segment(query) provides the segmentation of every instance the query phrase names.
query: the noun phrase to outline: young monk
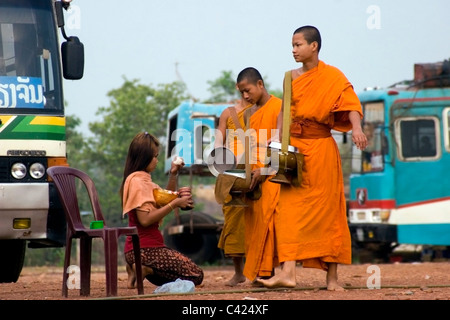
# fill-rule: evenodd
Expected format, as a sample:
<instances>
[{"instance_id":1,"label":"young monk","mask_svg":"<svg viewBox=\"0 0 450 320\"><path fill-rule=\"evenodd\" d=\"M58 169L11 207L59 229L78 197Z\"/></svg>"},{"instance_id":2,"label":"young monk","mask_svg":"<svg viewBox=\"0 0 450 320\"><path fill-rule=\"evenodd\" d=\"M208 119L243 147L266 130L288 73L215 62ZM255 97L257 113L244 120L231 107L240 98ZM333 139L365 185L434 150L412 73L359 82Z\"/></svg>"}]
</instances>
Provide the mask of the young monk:
<instances>
[{"instance_id":1,"label":"young monk","mask_svg":"<svg viewBox=\"0 0 450 320\"><path fill-rule=\"evenodd\" d=\"M235 273L225 284L229 286L235 286L246 281L246 278L243 273L245 253L244 225L245 207L235 206L228 206L224 205L222 209L224 217L224 223L222 231L219 238L218 247L224 251L224 256L232 259ZM239 138L238 129L245 131L246 125L244 119L244 113L251 105L246 104L242 99L236 105L225 109L220 116L218 128L220 135L216 135L215 147L220 147L224 145L234 153L237 159L241 158L243 151L243 143ZM232 200L230 195L228 200Z\"/></svg>"},{"instance_id":2,"label":"young monk","mask_svg":"<svg viewBox=\"0 0 450 320\"><path fill-rule=\"evenodd\" d=\"M269 181L270 176L266 175L263 169L265 165L267 152L267 139L271 139L272 129L276 129L277 123L277 117L281 109L281 100L267 92L262 76L257 69L250 67L242 70L237 77L237 86L244 101L251 106L250 111L250 129L253 134L251 154L252 176L250 188L254 190L260 187L261 193L261 198L248 201L249 206L245 213L245 229L246 259L243 273L253 283L257 277L270 277L278 263L275 251L274 216L276 212L280 186Z\"/></svg>"},{"instance_id":3,"label":"young monk","mask_svg":"<svg viewBox=\"0 0 450 320\"><path fill-rule=\"evenodd\" d=\"M361 128L362 111L361 104L350 83L341 71L319 60L319 53L321 46L321 37L319 31L314 26L305 26L295 30L292 39L294 61L303 63L301 67L291 71L292 79L291 119L290 128L282 127L283 112L278 116L279 139L283 130L290 130L290 144L298 148L304 155L301 187L282 186L275 221L278 259L282 264L282 270L270 279L257 280L267 287L294 287L296 283L296 262L300 261L304 267L318 268L327 272L326 280L328 290L344 290L338 283L337 264L351 264L351 240L347 223L343 179L339 149L331 134L331 129L344 132L352 130L352 141L361 150L367 146L367 140Z\"/></svg>"}]
</instances>

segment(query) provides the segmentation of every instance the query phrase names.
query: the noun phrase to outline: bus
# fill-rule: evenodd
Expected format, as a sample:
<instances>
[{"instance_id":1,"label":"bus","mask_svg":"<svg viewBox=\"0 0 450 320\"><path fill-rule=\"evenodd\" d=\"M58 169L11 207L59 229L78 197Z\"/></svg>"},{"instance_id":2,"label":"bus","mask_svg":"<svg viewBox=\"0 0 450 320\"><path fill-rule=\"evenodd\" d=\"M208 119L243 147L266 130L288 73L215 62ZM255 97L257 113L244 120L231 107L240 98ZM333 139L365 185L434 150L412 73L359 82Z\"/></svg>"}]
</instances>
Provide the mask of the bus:
<instances>
[{"instance_id":1,"label":"bus","mask_svg":"<svg viewBox=\"0 0 450 320\"><path fill-rule=\"evenodd\" d=\"M5 258L0 265L0 283L16 282L22 270L26 248L37 248L60 247L65 246L66 228L66 220L55 188L47 176L46 168L56 165L67 165L66 152L66 136L62 78L76 80L82 78L84 66L84 52L83 45L77 37L68 37L64 31L64 10L69 8L70 0L63 1L49 0L0 0L0 250ZM58 36L59 29L66 40L61 43Z\"/></svg>"},{"instance_id":2,"label":"bus","mask_svg":"<svg viewBox=\"0 0 450 320\"><path fill-rule=\"evenodd\" d=\"M366 90L358 94L364 111L363 128L368 140L368 147L363 151L353 148L351 172L349 179L349 199L348 218L355 254L363 251L371 253L372 257L387 261L395 248L401 245L410 245L421 248L439 248L441 253L447 252L450 245L450 180L449 176L450 162L450 60L434 63L418 63L414 65L414 80L402 82L384 89Z\"/></svg>"}]
</instances>

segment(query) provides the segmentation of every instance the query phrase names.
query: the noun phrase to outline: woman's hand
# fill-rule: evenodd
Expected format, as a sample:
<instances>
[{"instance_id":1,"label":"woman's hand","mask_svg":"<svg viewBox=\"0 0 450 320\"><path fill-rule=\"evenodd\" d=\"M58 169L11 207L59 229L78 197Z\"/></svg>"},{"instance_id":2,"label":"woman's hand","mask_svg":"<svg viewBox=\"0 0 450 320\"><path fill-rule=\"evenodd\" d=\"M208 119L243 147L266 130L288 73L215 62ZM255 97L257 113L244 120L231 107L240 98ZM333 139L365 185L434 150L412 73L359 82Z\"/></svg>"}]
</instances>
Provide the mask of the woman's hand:
<instances>
[{"instance_id":1,"label":"woman's hand","mask_svg":"<svg viewBox=\"0 0 450 320\"><path fill-rule=\"evenodd\" d=\"M173 207L181 207L179 208L193 207L194 203L192 196L193 195L185 195L187 196L182 196L172 201L171 203Z\"/></svg>"},{"instance_id":2,"label":"woman's hand","mask_svg":"<svg viewBox=\"0 0 450 320\"><path fill-rule=\"evenodd\" d=\"M171 175L177 175L180 169L184 167L185 163L183 158L178 156L175 156L172 160L170 172Z\"/></svg>"}]
</instances>

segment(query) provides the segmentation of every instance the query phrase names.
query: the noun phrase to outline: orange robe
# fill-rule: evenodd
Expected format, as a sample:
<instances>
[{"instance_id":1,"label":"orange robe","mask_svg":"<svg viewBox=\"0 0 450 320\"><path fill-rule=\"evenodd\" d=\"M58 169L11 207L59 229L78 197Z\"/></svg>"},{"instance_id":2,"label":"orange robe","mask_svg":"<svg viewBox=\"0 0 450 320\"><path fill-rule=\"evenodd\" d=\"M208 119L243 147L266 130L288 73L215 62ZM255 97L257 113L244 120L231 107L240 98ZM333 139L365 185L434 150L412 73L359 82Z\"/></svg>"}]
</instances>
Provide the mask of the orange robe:
<instances>
[{"instance_id":1,"label":"orange robe","mask_svg":"<svg viewBox=\"0 0 450 320\"><path fill-rule=\"evenodd\" d=\"M248 200L249 207L246 208L245 221L246 257L243 273L248 279L252 281L258 276L271 276L273 270L278 264L275 247L274 222L274 216L277 210L277 205L280 189L278 184L270 182L268 177L261 185L262 197L257 200ZM265 138L269 139L272 133L272 129L276 129L277 117L281 109L281 99L271 96L268 102L257 110L250 118L250 128L255 130L256 136L256 148L252 150L252 169L264 167L267 153L266 148L267 143ZM267 135L263 134L262 131L266 131Z\"/></svg>"},{"instance_id":2,"label":"orange robe","mask_svg":"<svg viewBox=\"0 0 450 320\"><path fill-rule=\"evenodd\" d=\"M358 111L362 119L361 104L351 84L340 70L320 61L317 67L310 70L292 81L292 86L290 144L298 148L304 156L301 187L282 186L279 201L279 212L275 222L278 256L280 262L289 261L302 261L304 267L312 267L327 270L327 263L351 264L351 240L347 221L343 177L339 149L334 139L328 131L332 129L344 132L352 129L348 116L349 111ZM313 125L308 125L309 120Z\"/></svg>"},{"instance_id":3,"label":"orange robe","mask_svg":"<svg viewBox=\"0 0 450 320\"><path fill-rule=\"evenodd\" d=\"M222 209L224 217L224 223L217 246L224 251L225 256L230 257L237 257L245 255L245 232L244 221L245 207L223 206ZM243 144L238 137L237 128L231 115L227 119L226 129L227 129L226 147L233 151L237 158L239 156L243 153ZM241 127L244 131L245 126L244 119L244 112L252 105L249 105L238 113L237 114ZM230 195L226 201L232 200Z\"/></svg>"}]
</instances>

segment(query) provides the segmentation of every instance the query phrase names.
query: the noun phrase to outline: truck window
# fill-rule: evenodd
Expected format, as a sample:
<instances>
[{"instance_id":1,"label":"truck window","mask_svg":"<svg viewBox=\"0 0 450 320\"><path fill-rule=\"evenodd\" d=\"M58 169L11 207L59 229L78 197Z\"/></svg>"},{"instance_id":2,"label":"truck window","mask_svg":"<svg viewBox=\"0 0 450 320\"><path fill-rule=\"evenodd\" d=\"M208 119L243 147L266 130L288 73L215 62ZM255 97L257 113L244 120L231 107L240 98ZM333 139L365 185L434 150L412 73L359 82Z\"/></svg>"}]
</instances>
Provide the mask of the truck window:
<instances>
[{"instance_id":1,"label":"truck window","mask_svg":"<svg viewBox=\"0 0 450 320\"><path fill-rule=\"evenodd\" d=\"M195 163L200 164L204 163L203 158L204 152L206 148L210 146L213 140L212 131L212 130L209 126L205 125L199 125L195 128L194 135L194 145L195 159Z\"/></svg>"},{"instance_id":2,"label":"truck window","mask_svg":"<svg viewBox=\"0 0 450 320\"><path fill-rule=\"evenodd\" d=\"M365 123L363 126L363 130L366 135L368 142L367 148L362 151L362 172L366 172L379 171L383 170L383 147L382 143L383 139L382 135L382 131L380 127L374 127L377 125L374 123Z\"/></svg>"},{"instance_id":3,"label":"truck window","mask_svg":"<svg viewBox=\"0 0 450 320\"><path fill-rule=\"evenodd\" d=\"M363 109L364 117L363 129L368 141L368 145L366 149L362 151L353 146L352 151L352 172L359 173L363 173L381 171L384 169L384 155L383 151L385 150L386 140L383 132L384 116L384 101L370 101L372 102L367 102L362 105Z\"/></svg>"},{"instance_id":4,"label":"truck window","mask_svg":"<svg viewBox=\"0 0 450 320\"><path fill-rule=\"evenodd\" d=\"M436 158L438 154L437 145L438 147L437 138L437 133L438 119L434 118L407 118L405 119L401 119L397 121L396 130L399 138L398 151L398 156L400 160L408 161L412 161L425 158Z\"/></svg>"}]
</instances>

